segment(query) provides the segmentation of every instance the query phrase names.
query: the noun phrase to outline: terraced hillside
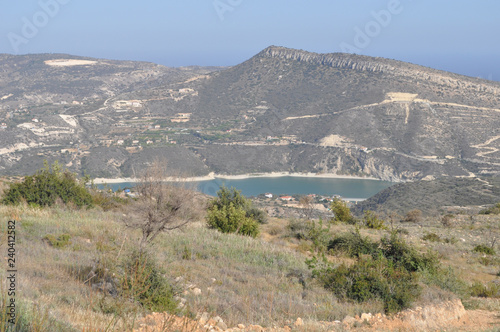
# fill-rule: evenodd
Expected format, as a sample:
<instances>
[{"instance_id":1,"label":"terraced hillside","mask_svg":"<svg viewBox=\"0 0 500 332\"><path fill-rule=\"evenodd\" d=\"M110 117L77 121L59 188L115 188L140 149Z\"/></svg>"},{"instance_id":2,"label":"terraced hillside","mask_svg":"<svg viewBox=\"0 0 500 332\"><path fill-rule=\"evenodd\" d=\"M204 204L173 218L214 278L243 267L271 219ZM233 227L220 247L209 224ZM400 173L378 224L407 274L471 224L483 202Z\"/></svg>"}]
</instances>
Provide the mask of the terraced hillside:
<instances>
[{"instance_id":1,"label":"terraced hillside","mask_svg":"<svg viewBox=\"0 0 500 332\"><path fill-rule=\"evenodd\" d=\"M448 176L496 175L500 169L500 83L468 77L393 60L346 54L318 54L271 46L242 64L229 68L168 68L151 64L112 61L56 55L5 56L0 69L0 115L5 119L0 130L0 174L28 173L39 166L43 159L60 159L75 171L101 177L132 176L133 171L149 163L151 157L160 153L191 175L205 175L211 172L226 174L266 172L309 172L369 176L392 181L427 179Z\"/></svg>"}]
</instances>

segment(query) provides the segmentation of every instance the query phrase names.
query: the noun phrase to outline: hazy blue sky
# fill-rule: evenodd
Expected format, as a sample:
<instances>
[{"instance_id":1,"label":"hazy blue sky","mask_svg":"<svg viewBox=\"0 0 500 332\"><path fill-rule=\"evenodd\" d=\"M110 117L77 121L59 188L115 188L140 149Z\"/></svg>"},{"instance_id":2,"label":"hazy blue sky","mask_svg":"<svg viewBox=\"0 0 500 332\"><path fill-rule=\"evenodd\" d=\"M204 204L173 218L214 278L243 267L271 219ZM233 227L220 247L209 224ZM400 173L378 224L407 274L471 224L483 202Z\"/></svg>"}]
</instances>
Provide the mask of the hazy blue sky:
<instances>
[{"instance_id":1,"label":"hazy blue sky","mask_svg":"<svg viewBox=\"0 0 500 332\"><path fill-rule=\"evenodd\" d=\"M0 53L65 53L104 58L151 61L169 66L202 65L235 65L251 57L269 45L277 45L317 52L336 52L348 50L361 54L391 58L474 76L500 80L500 18L500 0L382 0L176 0L111 1L83 0L0 0Z\"/></svg>"}]
</instances>

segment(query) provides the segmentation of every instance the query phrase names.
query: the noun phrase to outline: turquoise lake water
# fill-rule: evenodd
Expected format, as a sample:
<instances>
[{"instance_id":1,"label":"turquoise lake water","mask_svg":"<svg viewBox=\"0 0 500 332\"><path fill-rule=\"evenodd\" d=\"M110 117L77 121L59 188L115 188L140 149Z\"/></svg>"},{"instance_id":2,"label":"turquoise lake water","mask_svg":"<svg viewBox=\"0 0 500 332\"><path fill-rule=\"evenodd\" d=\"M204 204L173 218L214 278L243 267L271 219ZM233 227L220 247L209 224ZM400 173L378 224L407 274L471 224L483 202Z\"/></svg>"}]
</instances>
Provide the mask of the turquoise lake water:
<instances>
[{"instance_id":1,"label":"turquoise lake water","mask_svg":"<svg viewBox=\"0 0 500 332\"><path fill-rule=\"evenodd\" d=\"M292 177L255 178L236 180L216 179L207 181L203 181L196 183L199 190L204 193L214 196L221 186L224 185L229 188L233 187L241 191L244 196L255 196L265 193L271 193L275 195L314 194L329 196L339 195L346 199L365 199L396 183L383 181L360 179L344 179L322 178ZM112 189L116 190L120 188L132 187L135 183L119 183L107 185Z\"/></svg>"}]
</instances>

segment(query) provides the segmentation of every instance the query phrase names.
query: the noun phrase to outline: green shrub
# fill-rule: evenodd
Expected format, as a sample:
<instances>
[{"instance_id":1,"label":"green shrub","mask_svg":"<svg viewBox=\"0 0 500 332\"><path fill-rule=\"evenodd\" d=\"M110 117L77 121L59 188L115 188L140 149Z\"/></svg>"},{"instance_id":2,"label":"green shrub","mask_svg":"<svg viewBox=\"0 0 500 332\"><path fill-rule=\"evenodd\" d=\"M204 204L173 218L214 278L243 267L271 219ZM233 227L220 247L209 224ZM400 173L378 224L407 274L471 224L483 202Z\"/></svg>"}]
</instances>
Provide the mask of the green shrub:
<instances>
[{"instance_id":1,"label":"green shrub","mask_svg":"<svg viewBox=\"0 0 500 332\"><path fill-rule=\"evenodd\" d=\"M390 237L381 239L379 247L382 255L395 264L402 266L406 271L412 272L425 270L434 271L439 267L439 260L436 255L430 252L423 254L419 253L415 248L409 245L401 238L394 233L392 233Z\"/></svg>"},{"instance_id":2,"label":"green shrub","mask_svg":"<svg viewBox=\"0 0 500 332\"><path fill-rule=\"evenodd\" d=\"M435 233L426 233L422 238L422 240L426 241L435 242L441 242L442 240L439 235L438 235Z\"/></svg>"},{"instance_id":3,"label":"green shrub","mask_svg":"<svg viewBox=\"0 0 500 332\"><path fill-rule=\"evenodd\" d=\"M328 247L329 250L346 252L350 257L360 257L360 255L373 255L377 250L378 244L372 241L367 237L362 237L360 234L358 229L354 232L346 233L338 235L334 239L329 242Z\"/></svg>"},{"instance_id":4,"label":"green shrub","mask_svg":"<svg viewBox=\"0 0 500 332\"><path fill-rule=\"evenodd\" d=\"M219 208L214 204L208 211L207 219L209 227L216 229L224 233L234 233L256 237L259 232L259 225L254 219L246 217L246 213L242 208L238 208L233 205L233 203L229 203L229 205Z\"/></svg>"},{"instance_id":5,"label":"green shrub","mask_svg":"<svg viewBox=\"0 0 500 332\"><path fill-rule=\"evenodd\" d=\"M174 298L174 291L163 275L165 272L159 266L151 254L144 251L134 250L125 260L123 264L124 271L121 283L120 295L125 298L131 298L137 301L148 310L159 312L176 312L177 307L177 303Z\"/></svg>"},{"instance_id":6,"label":"green shrub","mask_svg":"<svg viewBox=\"0 0 500 332\"><path fill-rule=\"evenodd\" d=\"M330 266L319 270L315 269L313 263L313 276L317 277L324 287L330 290L340 299L348 299L363 302L370 300L381 300L384 304L385 313L393 313L408 308L411 304L420 295L420 288L417 282L417 276L401 267L396 266L383 257L375 259L369 257L359 259L356 264L349 266L343 264L334 268Z\"/></svg>"},{"instance_id":7,"label":"green shrub","mask_svg":"<svg viewBox=\"0 0 500 332\"><path fill-rule=\"evenodd\" d=\"M479 282L475 282L470 288L470 295L475 297L498 298L500 297L500 285L499 285L492 283L486 286L483 284Z\"/></svg>"},{"instance_id":8,"label":"green shrub","mask_svg":"<svg viewBox=\"0 0 500 332\"><path fill-rule=\"evenodd\" d=\"M268 217L266 212L262 210L255 207L250 207L246 212L246 216L253 219L257 221L258 223L263 224L267 223L267 219Z\"/></svg>"},{"instance_id":9,"label":"green shrub","mask_svg":"<svg viewBox=\"0 0 500 332\"><path fill-rule=\"evenodd\" d=\"M333 221L336 222L340 222L349 224L353 224L356 222L346 202L337 198L335 198L333 202L331 204L331 211L333 212L334 216Z\"/></svg>"},{"instance_id":10,"label":"green shrub","mask_svg":"<svg viewBox=\"0 0 500 332\"><path fill-rule=\"evenodd\" d=\"M59 200L66 204L70 202L79 207L85 206L92 207L92 198L85 186L85 181L78 180L75 175L66 170L63 171L56 161L51 167L45 162L44 168L38 171L35 175L25 177L24 182L10 184L9 188L6 192L2 200L2 204L18 204L24 201L31 205L42 206L52 206Z\"/></svg>"},{"instance_id":11,"label":"green shrub","mask_svg":"<svg viewBox=\"0 0 500 332\"><path fill-rule=\"evenodd\" d=\"M496 254L494 248L484 245L477 245L473 250L474 252L481 253L489 255L494 255Z\"/></svg>"},{"instance_id":12,"label":"green shrub","mask_svg":"<svg viewBox=\"0 0 500 332\"><path fill-rule=\"evenodd\" d=\"M233 188L230 190L224 187L223 187L217 193L218 197L212 200L209 205L207 216L207 222L209 227L216 229L224 233L234 233L256 237L259 233L259 223L253 217L253 215L249 216L249 211L255 211L250 201L243 196L242 196L240 192Z\"/></svg>"},{"instance_id":13,"label":"green shrub","mask_svg":"<svg viewBox=\"0 0 500 332\"><path fill-rule=\"evenodd\" d=\"M47 241L52 247L59 248L63 248L67 246L72 242L70 242L71 236L68 234L62 234L58 236L56 236L51 234L47 234L43 239Z\"/></svg>"},{"instance_id":14,"label":"green shrub","mask_svg":"<svg viewBox=\"0 0 500 332\"><path fill-rule=\"evenodd\" d=\"M313 246L313 250L318 252L322 252L326 251L329 239L330 239L330 227L324 228L322 219L320 218L319 222L312 221L308 222L311 226L309 227L308 238L312 242Z\"/></svg>"},{"instance_id":15,"label":"green shrub","mask_svg":"<svg viewBox=\"0 0 500 332\"><path fill-rule=\"evenodd\" d=\"M368 237L362 237L357 229L356 232L339 235L329 243L328 248L332 250L341 250L347 253L352 257L358 257L357 262L350 266L344 264L335 267L325 259L321 261L314 257L306 262L314 277L326 288L330 290L338 297L342 299L349 299L361 302L374 299L382 300L386 313L393 313L409 307L412 302L420 295L420 289L418 282L419 276L424 273L434 277L439 270L439 261L436 255L431 253L422 254L408 244L394 232L388 237L382 238L379 243L371 241Z\"/></svg>"},{"instance_id":16,"label":"green shrub","mask_svg":"<svg viewBox=\"0 0 500 332\"><path fill-rule=\"evenodd\" d=\"M368 210L364 212L364 214L363 221L366 227L373 229L378 229L376 230L384 229L386 228L384 224L386 222L383 220L378 218L378 216L372 211Z\"/></svg>"}]
</instances>

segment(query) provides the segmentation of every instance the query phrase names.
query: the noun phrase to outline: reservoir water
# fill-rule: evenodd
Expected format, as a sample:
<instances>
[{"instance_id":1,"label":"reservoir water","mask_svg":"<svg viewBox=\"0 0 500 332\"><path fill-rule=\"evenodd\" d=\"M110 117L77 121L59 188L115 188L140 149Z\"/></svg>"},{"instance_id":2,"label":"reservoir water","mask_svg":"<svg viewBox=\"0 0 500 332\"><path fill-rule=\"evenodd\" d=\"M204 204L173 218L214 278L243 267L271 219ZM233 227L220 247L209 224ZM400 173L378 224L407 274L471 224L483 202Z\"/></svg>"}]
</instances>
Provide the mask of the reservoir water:
<instances>
[{"instance_id":1,"label":"reservoir water","mask_svg":"<svg viewBox=\"0 0 500 332\"><path fill-rule=\"evenodd\" d=\"M233 187L241 191L244 196L255 196L265 193L271 193L275 195L314 194L327 196L340 195L345 199L360 200L368 198L372 196L395 183L384 181L361 179L294 177L283 176L285 177L256 177L236 180L218 179L194 183L202 193L215 196L220 187L224 185L229 188ZM135 183L115 183L107 186L114 190L121 189L128 187L133 187Z\"/></svg>"}]
</instances>

